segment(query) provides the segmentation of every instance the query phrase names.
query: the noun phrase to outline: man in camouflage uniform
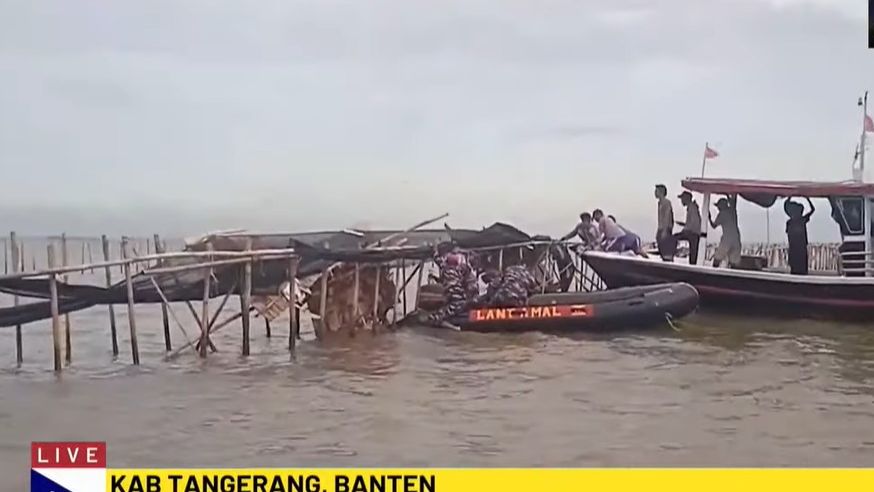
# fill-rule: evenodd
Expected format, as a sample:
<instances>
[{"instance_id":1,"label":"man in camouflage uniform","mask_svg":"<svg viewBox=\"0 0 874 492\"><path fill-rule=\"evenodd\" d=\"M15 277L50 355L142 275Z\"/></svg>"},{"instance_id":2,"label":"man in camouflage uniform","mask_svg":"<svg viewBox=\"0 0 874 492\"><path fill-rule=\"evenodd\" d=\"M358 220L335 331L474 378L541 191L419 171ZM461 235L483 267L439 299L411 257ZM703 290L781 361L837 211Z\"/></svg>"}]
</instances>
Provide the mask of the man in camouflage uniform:
<instances>
[{"instance_id":1,"label":"man in camouflage uniform","mask_svg":"<svg viewBox=\"0 0 874 492\"><path fill-rule=\"evenodd\" d=\"M491 301L491 305L501 307L520 307L526 305L529 296L537 290L537 281L524 265L515 265L507 268L504 273L502 280Z\"/></svg>"},{"instance_id":2,"label":"man in camouflage uniform","mask_svg":"<svg viewBox=\"0 0 874 492\"><path fill-rule=\"evenodd\" d=\"M440 271L440 282L444 292L445 304L440 308L428 316L428 320L436 324L445 322L465 310L472 299L470 295L470 286L471 268L457 252L437 260Z\"/></svg>"}]
</instances>

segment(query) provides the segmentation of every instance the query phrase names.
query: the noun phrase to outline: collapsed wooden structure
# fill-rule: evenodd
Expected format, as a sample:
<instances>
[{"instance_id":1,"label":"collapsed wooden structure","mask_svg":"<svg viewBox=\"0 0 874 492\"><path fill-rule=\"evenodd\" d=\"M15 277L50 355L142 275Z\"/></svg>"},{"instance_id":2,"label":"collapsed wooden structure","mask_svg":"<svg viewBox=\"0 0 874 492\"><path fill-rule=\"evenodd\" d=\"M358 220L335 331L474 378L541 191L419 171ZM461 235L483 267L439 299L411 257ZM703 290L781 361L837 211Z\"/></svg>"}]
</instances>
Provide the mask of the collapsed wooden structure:
<instances>
[{"instance_id":1,"label":"collapsed wooden structure","mask_svg":"<svg viewBox=\"0 0 874 492\"><path fill-rule=\"evenodd\" d=\"M50 242L46 248L47 268L24 272L15 236L11 238L14 272L0 276L0 292L14 296L13 307L0 308L0 327L16 327L16 358L20 366L23 360L22 325L50 318L55 371L72 362L72 331L68 313L100 305L107 305L113 356L119 356L117 325L113 305L126 304L132 364L140 364L136 304L149 303L161 305L166 358L171 359L188 350L203 358L216 349L212 336L218 331L240 321L243 356L250 354L251 312L263 317L270 337L271 322L288 311L288 349L293 352L300 337L301 315L309 315L317 339L391 329L417 306L420 288L427 280L435 255L455 247L477 252L483 267L500 269L519 262L536 268L544 290L551 284L561 283L565 289L592 290L602 288L598 279L562 244L545 237L532 237L506 224L497 224L482 230L422 229L445 215L401 231L343 231L327 233L284 234L215 233L187 242L182 251L167 252L157 235L145 254L134 254L130 239L122 238L120 259L109 259L109 241L101 238L106 261L67 266L66 258L59 262L55 244ZM72 284L67 281L67 274L104 270L105 287ZM240 310L219 320L231 296L239 297ZM186 312L196 321L195 331L188 331L182 320ZM174 348L171 325L181 334L185 342ZM123 281L112 281L112 268L123 271ZM221 298L218 307L211 312L210 299ZM18 302L23 298L38 299L27 304ZM61 250L67 250L64 235Z\"/></svg>"}]
</instances>

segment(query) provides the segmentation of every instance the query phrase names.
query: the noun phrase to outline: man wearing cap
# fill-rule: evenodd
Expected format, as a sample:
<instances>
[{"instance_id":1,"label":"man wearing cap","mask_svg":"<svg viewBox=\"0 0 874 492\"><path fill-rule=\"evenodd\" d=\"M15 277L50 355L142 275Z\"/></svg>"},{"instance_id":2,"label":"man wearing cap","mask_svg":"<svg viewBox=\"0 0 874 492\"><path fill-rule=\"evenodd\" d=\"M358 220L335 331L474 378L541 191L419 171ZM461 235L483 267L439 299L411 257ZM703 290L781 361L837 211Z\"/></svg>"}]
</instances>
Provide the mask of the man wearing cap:
<instances>
[{"instance_id":1,"label":"man wearing cap","mask_svg":"<svg viewBox=\"0 0 874 492\"><path fill-rule=\"evenodd\" d=\"M719 211L715 220L712 217L710 220L712 228L721 227L722 233L718 246L713 258L714 266L720 266L727 263L730 268L736 266L740 263L741 257L741 240L736 209L737 195L732 195L729 199L721 198L715 203L716 207Z\"/></svg>"},{"instance_id":2,"label":"man wearing cap","mask_svg":"<svg viewBox=\"0 0 874 492\"><path fill-rule=\"evenodd\" d=\"M684 240L689 242L689 264L697 264L700 239L701 235L701 219L699 206L694 200L692 194L688 191L683 191L678 197L683 205L686 209L686 217L685 222L677 221L677 224L684 228L673 236L677 241Z\"/></svg>"}]
</instances>

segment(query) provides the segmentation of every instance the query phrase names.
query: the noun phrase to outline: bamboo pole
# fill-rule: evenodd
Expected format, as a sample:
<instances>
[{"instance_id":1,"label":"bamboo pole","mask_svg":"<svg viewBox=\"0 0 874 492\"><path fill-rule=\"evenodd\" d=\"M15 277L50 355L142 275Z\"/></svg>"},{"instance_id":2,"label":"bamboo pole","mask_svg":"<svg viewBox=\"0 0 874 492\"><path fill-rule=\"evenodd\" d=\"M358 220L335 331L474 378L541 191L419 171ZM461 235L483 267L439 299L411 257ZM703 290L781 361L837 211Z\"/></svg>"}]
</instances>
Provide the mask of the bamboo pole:
<instances>
[{"instance_id":1,"label":"bamboo pole","mask_svg":"<svg viewBox=\"0 0 874 492\"><path fill-rule=\"evenodd\" d=\"M19 272L25 272L26 268L26 262L25 249L23 240L19 241L18 248L20 259L20 265ZM35 254L34 256L34 262L35 260Z\"/></svg>"},{"instance_id":2,"label":"bamboo pole","mask_svg":"<svg viewBox=\"0 0 874 492\"><path fill-rule=\"evenodd\" d=\"M320 318L322 327L319 331L323 334L327 332L327 320L326 316L327 312L328 290L328 277L330 273L330 269L325 269L322 273L320 287Z\"/></svg>"},{"instance_id":3,"label":"bamboo pole","mask_svg":"<svg viewBox=\"0 0 874 492\"><path fill-rule=\"evenodd\" d=\"M192 347L196 355L198 354L197 350L193 348L194 343L188 335L182 323L180 322L173 309L170 305L165 295L160 287L154 279L154 277L150 277L150 280L164 303L168 305L170 314L173 320L182 332L187 342L186 344L168 357L171 357L177 355L186 348Z\"/></svg>"},{"instance_id":4,"label":"bamboo pole","mask_svg":"<svg viewBox=\"0 0 874 492\"><path fill-rule=\"evenodd\" d=\"M415 295L415 301L414 310L418 308L420 295L420 290L422 285L423 277L425 262L423 259L418 266L417 281Z\"/></svg>"},{"instance_id":5,"label":"bamboo pole","mask_svg":"<svg viewBox=\"0 0 874 492\"><path fill-rule=\"evenodd\" d=\"M168 307L166 303L162 301L161 309L162 311L162 318L165 346L165 350L169 352L172 350L172 345L170 333ZM159 234L154 234L155 253L165 253Z\"/></svg>"},{"instance_id":6,"label":"bamboo pole","mask_svg":"<svg viewBox=\"0 0 874 492\"><path fill-rule=\"evenodd\" d=\"M246 356L250 355L250 320L251 300L252 278L252 259L250 258L243 266L243 277L240 297L242 321L242 355ZM248 251L252 248L253 241L250 236L246 241L245 249Z\"/></svg>"},{"instance_id":7,"label":"bamboo pole","mask_svg":"<svg viewBox=\"0 0 874 492\"><path fill-rule=\"evenodd\" d=\"M289 350L294 352L296 345L296 341L298 337L299 328L297 324L297 316L295 300L296 284L296 275L297 275L299 259L296 257L291 257L289 261L288 273L289 291Z\"/></svg>"},{"instance_id":8,"label":"bamboo pole","mask_svg":"<svg viewBox=\"0 0 874 492\"><path fill-rule=\"evenodd\" d=\"M53 353L54 371L59 372L62 370L61 355L61 327L60 323L57 278L56 274L49 275L50 307L52 319ZM54 267L56 262L55 255L54 245L50 242L47 246L47 260L50 267Z\"/></svg>"},{"instance_id":9,"label":"bamboo pole","mask_svg":"<svg viewBox=\"0 0 874 492\"><path fill-rule=\"evenodd\" d=\"M130 331L130 339L133 363L135 365L140 365L139 356L134 306L135 302L131 271L131 263L124 263L123 267L126 283L128 311L128 319ZM127 238L122 238L122 256L126 259L130 259L130 248Z\"/></svg>"},{"instance_id":10,"label":"bamboo pole","mask_svg":"<svg viewBox=\"0 0 874 492\"><path fill-rule=\"evenodd\" d=\"M113 357L117 357L119 353L117 337L117 331L115 313L113 304L108 304L110 322ZM102 235L101 239L103 254L106 261L109 261L110 257L110 247L108 239L106 235ZM104 267L105 276L105 280L107 288L111 287L112 283L111 276L111 270L109 266Z\"/></svg>"},{"instance_id":11,"label":"bamboo pole","mask_svg":"<svg viewBox=\"0 0 874 492\"><path fill-rule=\"evenodd\" d=\"M210 341L209 336L209 328L208 324L209 314L209 304L210 286L212 274L212 267L205 268L204 282L204 286L202 306L201 327L200 356L204 358L207 356L207 345ZM212 244L207 244L208 250L212 251Z\"/></svg>"},{"instance_id":12,"label":"bamboo pole","mask_svg":"<svg viewBox=\"0 0 874 492\"><path fill-rule=\"evenodd\" d=\"M207 329L210 334L213 333L213 327L224 308L231 295L235 291L238 284L238 280L225 294L222 299L218 307L212 315L207 325ZM217 350L210 338L209 346L211 350L216 353ZM200 342L199 341L197 347L199 351L200 346Z\"/></svg>"},{"instance_id":13,"label":"bamboo pole","mask_svg":"<svg viewBox=\"0 0 874 492\"><path fill-rule=\"evenodd\" d=\"M11 246L8 241L4 239L4 274L9 274L8 256L8 252L11 247Z\"/></svg>"},{"instance_id":14,"label":"bamboo pole","mask_svg":"<svg viewBox=\"0 0 874 492\"><path fill-rule=\"evenodd\" d=\"M361 314L360 311L360 264L355 262L354 267L353 292L353 321L351 329L353 335L357 329Z\"/></svg>"},{"instance_id":15,"label":"bamboo pole","mask_svg":"<svg viewBox=\"0 0 874 492\"><path fill-rule=\"evenodd\" d=\"M92 248L92 243L90 240L86 242L87 246L87 251L88 263L93 263ZM94 270L93 268L90 270L92 274ZM83 264L85 263L83 260Z\"/></svg>"},{"instance_id":16,"label":"bamboo pole","mask_svg":"<svg viewBox=\"0 0 874 492\"><path fill-rule=\"evenodd\" d=\"M233 258L229 260L219 260L211 262L213 266L217 266L226 264L243 263L250 257L262 260L273 260L287 258L296 252L292 249L284 249L280 250L262 250L249 252L217 251L212 253L192 251L188 252L175 252L102 262L91 264L51 268L25 273L21 272L13 275L0 275L0 280L8 280L21 278L40 277L53 273L59 274L85 271L89 269L118 266L122 272L124 264L149 262L156 260L213 257L222 257ZM193 263L177 267L163 268L155 268L143 271L145 273L171 273L202 268L209 263ZM20 249L23 256L24 246L22 242Z\"/></svg>"},{"instance_id":17,"label":"bamboo pole","mask_svg":"<svg viewBox=\"0 0 874 492\"><path fill-rule=\"evenodd\" d=\"M407 281L405 280L404 285L402 291L403 315L406 316L408 311L407 308ZM401 261L402 276L406 280L406 262L403 258Z\"/></svg>"},{"instance_id":18,"label":"bamboo pole","mask_svg":"<svg viewBox=\"0 0 874 492\"><path fill-rule=\"evenodd\" d=\"M65 359L67 364L71 363L72 350L71 335L71 326L69 313L64 313L65 339ZM66 233L62 233L61 236L62 262L62 267L67 267L69 262L68 255L68 246ZM63 277L64 283L68 283L69 277L66 273Z\"/></svg>"},{"instance_id":19,"label":"bamboo pole","mask_svg":"<svg viewBox=\"0 0 874 492\"><path fill-rule=\"evenodd\" d=\"M12 259L12 265L13 273L18 273L20 267L18 243L16 238L16 234L14 231L10 233L10 243ZM16 347L16 355L17 365L21 366L23 362L23 352L22 329L22 325L16 325L15 331ZM13 302L14 306L19 306L19 297L15 294L13 297Z\"/></svg>"},{"instance_id":20,"label":"bamboo pole","mask_svg":"<svg viewBox=\"0 0 874 492\"><path fill-rule=\"evenodd\" d=\"M376 333L380 320L379 319L379 310L380 288L381 279L382 271L382 265L376 265L376 276L374 284L373 318L373 329Z\"/></svg>"},{"instance_id":21,"label":"bamboo pole","mask_svg":"<svg viewBox=\"0 0 874 492\"><path fill-rule=\"evenodd\" d=\"M400 292L398 289L395 293L393 298L392 315L392 320L391 324L392 326L396 325L398 318L398 306L399 302ZM396 288L400 288L402 281L401 274L399 266L399 262L394 262L393 266L394 270L395 284Z\"/></svg>"},{"instance_id":22,"label":"bamboo pole","mask_svg":"<svg viewBox=\"0 0 874 492\"><path fill-rule=\"evenodd\" d=\"M237 313L219 323L211 331L211 333L215 333L224 327L228 325L234 321L242 316L242 313ZM171 359L177 356L184 350L195 345L195 342L188 340L187 343L177 349L173 352L167 356L167 359ZM170 312L173 316L174 311L171 306ZM178 323L178 319L174 316L174 320ZM199 354L195 348L195 354ZM181 329L181 323L180 326Z\"/></svg>"}]
</instances>

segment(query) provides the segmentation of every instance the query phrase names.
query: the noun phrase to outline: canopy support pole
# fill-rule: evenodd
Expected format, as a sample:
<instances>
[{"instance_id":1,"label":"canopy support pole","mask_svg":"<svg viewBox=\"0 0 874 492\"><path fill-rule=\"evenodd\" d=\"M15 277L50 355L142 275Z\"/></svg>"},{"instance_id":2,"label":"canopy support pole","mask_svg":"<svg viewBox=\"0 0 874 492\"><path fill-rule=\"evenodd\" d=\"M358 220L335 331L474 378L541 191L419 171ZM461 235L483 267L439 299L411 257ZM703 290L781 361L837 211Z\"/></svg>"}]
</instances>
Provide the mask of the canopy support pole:
<instances>
[{"instance_id":1,"label":"canopy support pole","mask_svg":"<svg viewBox=\"0 0 874 492\"><path fill-rule=\"evenodd\" d=\"M702 236L703 248L699 248L699 253L696 265L704 265L706 260L707 250L707 236L710 226L710 209L711 193L704 193L702 201Z\"/></svg>"}]
</instances>

